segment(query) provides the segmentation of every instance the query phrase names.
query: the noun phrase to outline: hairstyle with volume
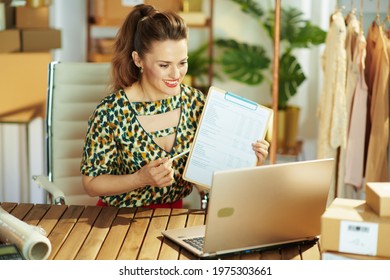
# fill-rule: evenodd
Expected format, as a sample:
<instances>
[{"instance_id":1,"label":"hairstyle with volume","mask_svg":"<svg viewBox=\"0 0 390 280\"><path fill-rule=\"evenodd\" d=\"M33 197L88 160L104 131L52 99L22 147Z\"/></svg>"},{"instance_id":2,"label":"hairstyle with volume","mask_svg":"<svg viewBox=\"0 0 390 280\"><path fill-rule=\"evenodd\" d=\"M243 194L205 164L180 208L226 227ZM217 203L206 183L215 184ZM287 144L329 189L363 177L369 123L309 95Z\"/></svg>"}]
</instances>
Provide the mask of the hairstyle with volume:
<instances>
[{"instance_id":1,"label":"hairstyle with volume","mask_svg":"<svg viewBox=\"0 0 390 280\"><path fill-rule=\"evenodd\" d=\"M150 51L152 43L156 41L177 40L188 39L188 29L182 18L173 12L160 12L152 6L142 4L134 7L123 23L116 36L115 46L112 62L112 86L113 90L119 90L130 86L140 78L140 71L132 59L132 52L135 50L142 59Z\"/></svg>"}]
</instances>

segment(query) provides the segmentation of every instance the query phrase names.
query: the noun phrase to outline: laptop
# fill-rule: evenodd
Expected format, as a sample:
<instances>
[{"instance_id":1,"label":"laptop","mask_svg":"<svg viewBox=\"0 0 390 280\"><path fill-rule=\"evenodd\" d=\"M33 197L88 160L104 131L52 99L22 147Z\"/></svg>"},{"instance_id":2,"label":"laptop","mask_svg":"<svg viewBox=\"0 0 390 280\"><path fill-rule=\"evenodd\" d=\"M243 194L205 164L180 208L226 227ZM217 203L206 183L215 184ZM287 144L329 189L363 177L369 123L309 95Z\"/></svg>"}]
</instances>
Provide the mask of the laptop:
<instances>
[{"instance_id":1,"label":"laptop","mask_svg":"<svg viewBox=\"0 0 390 280\"><path fill-rule=\"evenodd\" d=\"M200 258L213 258L223 255L237 253L258 251L287 244L317 240L321 230L321 217L326 208L327 200L334 169L334 159L320 159L314 160L275 164L263 166L220 171L214 172L213 176L205 225L192 227L164 230L161 235L178 244Z\"/></svg>"}]
</instances>

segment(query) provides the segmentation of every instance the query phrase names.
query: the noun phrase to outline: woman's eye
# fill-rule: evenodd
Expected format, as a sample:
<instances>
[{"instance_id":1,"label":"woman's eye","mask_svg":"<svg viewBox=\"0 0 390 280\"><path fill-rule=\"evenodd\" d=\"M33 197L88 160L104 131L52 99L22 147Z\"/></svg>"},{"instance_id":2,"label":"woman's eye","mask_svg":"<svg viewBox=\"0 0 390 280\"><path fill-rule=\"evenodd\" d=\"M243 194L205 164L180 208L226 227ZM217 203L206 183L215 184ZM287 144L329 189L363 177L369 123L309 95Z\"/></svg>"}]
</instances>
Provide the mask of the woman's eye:
<instances>
[{"instance_id":1,"label":"woman's eye","mask_svg":"<svg viewBox=\"0 0 390 280\"><path fill-rule=\"evenodd\" d=\"M162 68L166 68L170 65L166 64L160 64L160 67Z\"/></svg>"}]
</instances>

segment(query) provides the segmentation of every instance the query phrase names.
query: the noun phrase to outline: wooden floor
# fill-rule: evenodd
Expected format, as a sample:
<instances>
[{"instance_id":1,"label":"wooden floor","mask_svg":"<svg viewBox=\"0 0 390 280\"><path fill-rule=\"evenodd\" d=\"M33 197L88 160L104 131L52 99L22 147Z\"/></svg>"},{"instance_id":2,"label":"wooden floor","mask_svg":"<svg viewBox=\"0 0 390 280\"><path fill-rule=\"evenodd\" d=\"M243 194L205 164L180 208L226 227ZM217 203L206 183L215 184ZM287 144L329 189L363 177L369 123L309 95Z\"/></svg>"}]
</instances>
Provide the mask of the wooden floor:
<instances>
[{"instance_id":1,"label":"wooden floor","mask_svg":"<svg viewBox=\"0 0 390 280\"><path fill-rule=\"evenodd\" d=\"M45 230L52 245L52 249L49 259L60 260L91 260L95 259L114 260L181 260L196 259L195 256L162 237L161 231L165 229L201 225L205 223L205 212L200 210L176 209L146 209L105 207L91 206L31 204L1 203L1 207L16 217L32 225L39 225ZM300 245L294 245L287 248L276 248L253 253L226 256L222 259L288 260L319 260L321 255L318 241L312 244Z\"/></svg>"}]
</instances>

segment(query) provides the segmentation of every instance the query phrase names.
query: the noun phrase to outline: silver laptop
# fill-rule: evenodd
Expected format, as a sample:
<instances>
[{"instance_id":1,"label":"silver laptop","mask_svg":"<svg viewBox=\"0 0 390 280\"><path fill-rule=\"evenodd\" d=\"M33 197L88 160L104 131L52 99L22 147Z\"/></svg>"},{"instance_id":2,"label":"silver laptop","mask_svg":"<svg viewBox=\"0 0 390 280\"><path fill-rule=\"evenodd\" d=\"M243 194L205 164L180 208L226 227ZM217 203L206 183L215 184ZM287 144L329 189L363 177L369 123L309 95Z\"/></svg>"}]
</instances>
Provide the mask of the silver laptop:
<instances>
[{"instance_id":1,"label":"silver laptop","mask_svg":"<svg viewBox=\"0 0 390 280\"><path fill-rule=\"evenodd\" d=\"M315 160L294 162L214 172L206 220L206 225L193 227L166 230L162 232L163 236L175 242L201 258L208 258L233 253L254 251L296 242L306 242L310 240L315 240L320 233L321 217L326 208L329 189L334 169L334 159Z\"/></svg>"}]
</instances>

